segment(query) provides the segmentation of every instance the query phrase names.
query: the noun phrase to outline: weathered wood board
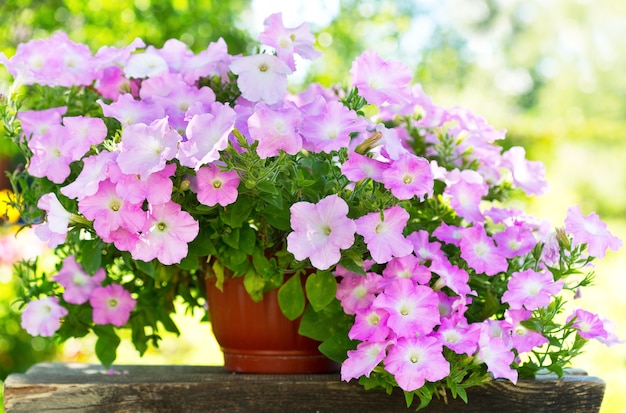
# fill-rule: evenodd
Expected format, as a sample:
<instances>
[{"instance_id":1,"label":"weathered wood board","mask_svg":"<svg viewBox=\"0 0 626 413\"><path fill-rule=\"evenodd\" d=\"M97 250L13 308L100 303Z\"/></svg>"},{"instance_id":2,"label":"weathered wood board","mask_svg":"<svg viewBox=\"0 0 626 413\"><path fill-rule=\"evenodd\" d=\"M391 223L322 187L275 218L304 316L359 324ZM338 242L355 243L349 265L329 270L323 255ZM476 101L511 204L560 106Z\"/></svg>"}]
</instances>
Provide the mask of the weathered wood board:
<instances>
[{"instance_id":1,"label":"weathered wood board","mask_svg":"<svg viewBox=\"0 0 626 413\"><path fill-rule=\"evenodd\" d=\"M414 411L417 404L407 410L402 392L396 392L389 396L382 392L365 390L356 383L341 382L338 374L292 375L238 374L226 372L222 367L202 366L116 366L116 374L109 374L100 366L85 364L42 363L34 366L26 373L10 375L5 382L4 399L6 413L61 412L130 412L134 413L153 412L307 412L318 413L331 412L349 413L378 412L383 413ZM468 390L470 403L466 405L462 400L448 398L447 404L441 399L436 399L422 412L431 413L491 413L598 413L606 384L600 379L584 375L568 375L560 379L554 377L528 381L522 380L515 386L507 381L497 381L485 386Z\"/></svg>"}]
</instances>

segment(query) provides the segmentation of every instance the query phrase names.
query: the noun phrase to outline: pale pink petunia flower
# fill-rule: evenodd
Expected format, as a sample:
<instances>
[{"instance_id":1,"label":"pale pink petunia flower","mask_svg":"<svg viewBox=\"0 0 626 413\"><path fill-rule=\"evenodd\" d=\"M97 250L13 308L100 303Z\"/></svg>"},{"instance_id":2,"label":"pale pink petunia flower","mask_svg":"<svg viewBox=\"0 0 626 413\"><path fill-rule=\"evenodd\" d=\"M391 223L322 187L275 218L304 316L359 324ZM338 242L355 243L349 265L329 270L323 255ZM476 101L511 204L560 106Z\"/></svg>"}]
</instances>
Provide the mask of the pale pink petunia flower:
<instances>
[{"instance_id":1,"label":"pale pink petunia flower","mask_svg":"<svg viewBox=\"0 0 626 413\"><path fill-rule=\"evenodd\" d=\"M444 346L449 348L457 354L466 354L470 356L476 352L480 335L480 331L475 324L468 324L464 317L460 316L458 317L442 317L441 324L437 331L437 335L440 339Z\"/></svg>"},{"instance_id":2,"label":"pale pink petunia flower","mask_svg":"<svg viewBox=\"0 0 626 413\"><path fill-rule=\"evenodd\" d=\"M28 142L28 147L32 152L32 156L27 167L29 174L41 178L45 177L56 184L62 184L71 172L69 165L76 160L72 158L73 146L73 142L67 138L67 129L61 125L54 125L49 127L44 135L33 135Z\"/></svg>"},{"instance_id":3,"label":"pale pink petunia flower","mask_svg":"<svg viewBox=\"0 0 626 413\"><path fill-rule=\"evenodd\" d=\"M42 196L37 203L37 207L45 211L46 215L45 222L34 227L34 230L40 240L47 241L50 248L56 247L64 242L68 231L68 228L72 214L65 209L54 193L47 193Z\"/></svg>"},{"instance_id":4,"label":"pale pink petunia flower","mask_svg":"<svg viewBox=\"0 0 626 413\"><path fill-rule=\"evenodd\" d=\"M433 274L436 274L439 278L434 285L434 289L440 289L444 287L447 287L460 296L464 296L473 292L469 286L469 275L467 271L453 264L444 256L442 256L432 261L431 266L429 267Z\"/></svg>"},{"instance_id":5,"label":"pale pink petunia flower","mask_svg":"<svg viewBox=\"0 0 626 413\"><path fill-rule=\"evenodd\" d=\"M234 110L226 104L216 102L210 105L210 113L197 114L193 115L189 121L186 130L186 140L180 144L179 149L178 158L181 164L197 170L203 165L211 163L219 159L220 155L220 151L224 150L228 145L228 137L234 126L236 118L236 114Z\"/></svg>"},{"instance_id":6,"label":"pale pink petunia flower","mask_svg":"<svg viewBox=\"0 0 626 413\"><path fill-rule=\"evenodd\" d=\"M479 208L484 196L488 194L488 186L483 182L472 182L465 179L463 173L456 182L451 183L444 189L444 194L450 198L450 205L459 216L471 223L477 222L480 223L484 221L484 217Z\"/></svg>"},{"instance_id":7,"label":"pale pink petunia flower","mask_svg":"<svg viewBox=\"0 0 626 413\"><path fill-rule=\"evenodd\" d=\"M115 118L124 126L138 123L149 124L156 120L164 117L165 113L163 108L152 101L140 100L135 99L130 93L120 94L117 100L109 104L104 103L101 99L96 102L102 107L103 116Z\"/></svg>"},{"instance_id":8,"label":"pale pink petunia flower","mask_svg":"<svg viewBox=\"0 0 626 413\"><path fill-rule=\"evenodd\" d=\"M531 269L513 273L508 283L507 288L502 297L502 302L509 304L511 309L519 309L524 308L528 310L533 310L547 306L550 302L552 297L558 294L562 289L564 284L563 280L554 281L552 273L548 272L538 272Z\"/></svg>"},{"instance_id":9,"label":"pale pink petunia flower","mask_svg":"<svg viewBox=\"0 0 626 413\"><path fill-rule=\"evenodd\" d=\"M346 381L359 378L363 376L369 377L374 368L379 365L385 356L385 352L387 347L387 342L360 342L355 350L349 350L347 353L347 359L341 364L341 380Z\"/></svg>"},{"instance_id":10,"label":"pale pink petunia flower","mask_svg":"<svg viewBox=\"0 0 626 413\"><path fill-rule=\"evenodd\" d=\"M117 163L122 171L127 174L138 174L143 178L152 173L162 170L165 166L167 161L173 160L177 153L178 144L181 138L177 131L173 129L169 126L167 117L153 121L150 125L142 124L134 124L123 128L122 133L120 147L120 152L117 159Z\"/></svg>"},{"instance_id":11,"label":"pale pink petunia flower","mask_svg":"<svg viewBox=\"0 0 626 413\"><path fill-rule=\"evenodd\" d=\"M576 309L567 319L567 323L572 322L572 327L576 329L579 336L585 339L606 339L609 334L602 319L598 315L582 309Z\"/></svg>"},{"instance_id":12,"label":"pale pink petunia flower","mask_svg":"<svg viewBox=\"0 0 626 413\"><path fill-rule=\"evenodd\" d=\"M359 218L355 221L356 225L356 232L363 237L372 258L377 263L385 263L394 257L401 257L410 254L413 250L413 244L403 236L403 231L409 218L409 214L401 206L395 206L380 212L373 212Z\"/></svg>"},{"instance_id":13,"label":"pale pink petunia flower","mask_svg":"<svg viewBox=\"0 0 626 413\"><path fill-rule=\"evenodd\" d=\"M387 339L390 330L386 323L389 316L388 312L380 308L375 308L371 306L364 309L357 310L355 320L348 334L349 338L353 340L379 342Z\"/></svg>"},{"instance_id":14,"label":"pale pink petunia flower","mask_svg":"<svg viewBox=\"0 0 626 413\"><path fill-rule=\"evenodd\" d=\"M285 96L287 89L287 77L292 71L286 63L282 61L279 57L267 54L258 54L256 55L237 57L232 61L229 67L234 74L238 75L237 84L244 98L250 101L257 102L262 101L270 105L277 103Z\"/></svg>"},{"instance_id":15,"label":"pale pink petunia flower","mask_svg":"<svg viewBox=\"0 0 626 413\"><path fill-rule=\"evenodd\" d=\"M78 208L80 212L86 218L93 221L93 226L97 234L106 242L111 242L109 236L111 232L116 230L121 227L131 232L137 232L141 230L146 220L146 213L142 208L142 203L133 203L126 201L116 193L116 185L108 179L99 183L98 191L93 195L82 198L78 203Z\"/></svg>"},{"instance_id":16,"label":"pale pink petunia flower","mask_svg":"<svg viewBox=\"0 0 626 413\"><path fill-rule=\"evenodd\" d=\"M58 297L48 297L50 296L31 301L28 303L21 316L21 325L30 335L50 337L60 328L60 320L68 314L68 310L60 305Z\"/></svg>"},{"instance_id":17,"label":"pale pink petunia flower","mask_svg":"<svg viewBox=\"0 0 626 413\"><path fill-rule=\"evenodd\" d=\"M348 109L341 102L331 101L326 103L322 112L316 115L304 117L299 131L304 139L304 148L312 151L329 153L349 146L351 140L350 134L356 132L364 132L366 124L363 118L358 116L355 112Z\"/></svg>"},{"instance_id":18,"label":"pale pink petunia flower","mask_svg":"<svg viewBox=\"0 0 626 413\"><path fill-rule=\"evenodd\" d=\"M417 335L425 335L431 333L434 327L438 325L440 321L440 316L438 306L439 298L429 286L418 285L412 280L404 278L400 278L388 287L374 299L373 308L381 308L389 313L387 324L392 331L399 337L409 337Z\"/></svg>"},{"instance_id":19,"label":"pale pink petunia flower","mask_svg":"<svg viewBox=\"0 0 626 413\"><path fill-rule=\"evenodd\" d=\"M235 171L224 171L218 166L213 164L200 168L196 173L197 198L199 202L206 205L211 206L218 204L222 206L226 206L236 201L238 194L238 187L240 180L238 173Z\"/></svg>"},{"instance_id":20,"label":"pale pink petunia flower","mask_svg":"<svg viewBox=\"0 0 626 413\"><path fill-rule=\"evenodd\" d=\"M395 61L385 61L373 50L366 51L353 62L350 72L352 81L352 85L357 87L360 95L364 97L370 104L381 105L386 102L392 104L401 104L409 102L412 97L410 85L411 77L411 73L409 67L403 63Z\"/></svg>"},{"instance_id":21,"label":"pale pink petunia flower","mask_svg":"<svg viewBox=\"0 0 626 413\"><path fill-rule=\"evenodd\" d=\"M545 167L543 163L538 161L527 161L526 156L525 149L518 146L514 146L502 154L502 165L510 169L512 173L514 184L521 189L528 195L541 195L547 192L548 185L545 179Z\"/></svg>"},{"instance_id":22,"label":"pale pink petunia flower","mask_svg":"<svg viewBox=\"0 0 626 413\"><path fill-rule=\"evenodd\" d=\"M424 230L419 230L411 233L406 237L412 244L414 253L420 260L420 262L425 263L439 258L442 256L441 245L439 242L434 242L430 241L430 235L428 231Z\"/></svg>"},{"instance_id":23,"label":"pale pink petunia flower","mask_svg":"<svg viewBox=\"0 0 626 413\"><path fill-rule=\"evenodd\" d=\"M248 127L250 135L254 140L258 141L257 154L263 159L273 156L278 156L280 149L289 154L294 155L302 149L302 138L298 131L302 118L300 111L292 104L276 109L271 107L264 103L258 103L255 108L254 113L248 118Z\"/></svg>"},{"instance_id":24,"label":"pale pink petunia flower","mask_svg":"<svg viewBox=\"0 0 626 413\"><path fill-rule=\"evenodd\" d=\"M595 212L583 217L579 206L573 206L568 209L565 221L565 230L572 235L575 245L587 244L588 251L589 255L600 259L605 257L607 247L608 248L615 251L622 247L622 241L608 230L606 224L600 220L599 216Z\"/></svg>"},{"instance_id":25,"label":"pale pink petunia flower","mask_svg":"<svg viewBox=\"0 0 626 413\"><path fill-rule=\"evenodd\" d=\"M167 265L179 263L188 254L188 243L195 239L199 231L199 223L187 212L182 210L179 204L171 202L158 205L151 205L146 223L138 241L131 253L133 258L148 262L156 258L161 263Z\"/></svg>"},{"instance_id":26,"label":"pale pink petunia flower","mask_svg":"<svg viewBox=\"0 0 626 413\"><path fill-rule=\"evenodd\" d=\"M162 204L171 200L173 185L171 178L175 173L177 166L173 163L168 163L162 170L150 174L143 179L139 176L134 174L123 174L116 165L110 165L109 170L109 174L111 181L115 183L115 191L117 195L125 201L135 204L141 204L146 200L153 205Z\"/></svg>"},{"instance_id":27,"label":"pale pink petunia flower","mask_svg":"<svg viewBox=\"0 0 626 413\"><path fill-rule=\"evenodd\" d=\"M122 327L128 322L131 313L136 305L136 301L126 289L118 284L112 284L104 287L97 287L92 293L89 300L90 305L93 307L93 320L95 324L103 325L104 324L111 324L118 327Z\"/></svg>"},{"instance_id":28,"label":"pale pink petunia flower","mask_svg":"<svg viewBox=\"0 0 626 413\"><path fill-rule=\"evenodd\" d=\"M548 339L539 332L531 330L524 326L522 322L532 318L532 312L525 309L509 309L505 311L505 322L503 326L506 329L510 331L513 347L518 350L519 353L524 353L548 343Z\"/></svg>"},{"instance_id":29,"label":"pale pink petunia flower","mask_svg":"<svg viewBox=\"0 0 626 413\"><path fill-rule=\"evenodd\" d=\"M62 116L67 112L67 106L63 106L37 111L32 110L30 111L21 111L16 115L20 122L20 126L25 137L30 137L30 135L44 135L51 126L56 125L62 125Z\"/></svg>"},{"instance_id":30,"label":"pale pink petunia flower","mask_svg":"<svg viewBox=\"0 0 626 413\"><path fill-rule=\"evenodd\" d=\"M434 180L430 165L426 159L410 154L405 154L391 164L383 173L383 183L385 187L391 191L394 196L401 200L408 200L416 196L423 201L426 196L432 196L434 188Z\"/></svg>"},{"instance_id":31,"label":"pale pink petunia flower","mask_svg":"<svg viewBox=\"0 0 626 413\"><path fill-rule=\"evenodd\" d=\"M383 278L380 280L379 285L383 289L392 283L398 278L408 278L420 284L428 284L431 278L431 272L428 267L421 265L420 259L415 254L409 254L404 256L392 258L387 264L382 272Z\"/></svg>"},{"instance_id":32,"label":"pale pink petunia flower","mask_svg":"<svg viewBox=\"0 0 626 413\"><path fill-rule=\"evenodd\" d=\"M459 246L462 238L462 233L465 228L458 226L450 225L444 222L442 222L440 226L434 230L432 235L436 238L446 243L454 245Z\"/></svg>"},{"instance_id":33,"label":"pale pink petunia flower","mask_svg":"<svg viewBox=\"0 0 626 413\"><path fill-rule=\"evenodd\" d=\"M346 161L342 164L341 169L342 173L349 179L354 182L357 182L363 179L369 178L378 182L383 182L383 172L388 166L388 164L383 162L355 152L350 152Z\"/></svg>"},{"instance_id":34,"label":"pale pink petunia flower","mask_svg":"<svg viewBox=\"0 0 626 413\"><path fill-rule=\"evenodd\" d=\"M299 202L292 205L290 209L291 213L291 226L293 230L287 237L287 250L293 254L296 259L302 261L308 257L314 267L324 270L339 262L341 255L340 250L348 248L353 245L356 228L354 221L347 217L348 211L348 204L337 195L331 195L322 199L316 204L305 202Z\"/></svg>"},{"instance_id":35,"label":"pale pink petunia flower","mask_svg":"<svg viewBox=\"0 0 626 413\"><path fill-rule=\"evenodd\" d=\"M98 191L99 183L107 178L108 167L114 163L117 156L117 152L103 151L95 155L87 157L83 159L83 167L79 175L74 181L60 189L61 193L69 198L80 199L93 195Z\"/></svg>"},{"instance_id":36,"label":"pale pink petunia flower","mask_svg":"<svg viewBox=\"0 0 626 413\"><path fill-rule=\"evenodd\" d=\"M261 43L274 48L278 57L286 63L292 70L296 70L294 59L294 54L297 54L304 58L311 59L319 57L322 54L314 49L315 37L310 31L308 23L303 23L294 28L286 28L283 23L281 12L269 15L264 21L265 30L258 36Z\"/></svg>"},{"instance_id":37,"label":"pale pink petunia flower","mask_svg":"<svg viewBox=\"0 0 626 413\"><path fill-rule=\"evenodd\" d=\"M399 338L397 342L389 348L387 356L384 361L385 369L390 373L394 375L399 387L405 391L413 391L422 387L427 381L432 382L436 382L444 378L450 374L450 365L443 355L443 347L441 342L436 337L429 336L425 337L407 337Z\"/></svg>"},{"instance_id":38,"label":"pale pink petunia flower","mask_svg":"<svg viewBox=\"0 0 626 413\"><path fill-rule=\"evenodd\" d=\"M522 256L528 253L536 246L537 242L530 227L522 222L517 222L511 226L507 226L505 230L494 234L493 238L497 244L500 251L507 258L513 258L518 256Z\"/></svg>"},{"instance_id":39,"label":"pale pink petunia flower","mask_svg":"<svg viewBox=\"0 0 626 413\"><path fill-rule=\"evenodd\" d=\"M509 380L513 383L517 383L518 375L517 371L510 366L514 362L515 356L510 346L506 343L505 339L498 337L490 337L486 339L481 338L478 355L475 360L484 362L487 366L487 370L493 374L494 378L505 378Z\"/></svg>"},{"instance_id":40,"label":"pale pink petunia flower","mask_svg":"<svg viewBox=\"0 0 626 413\"><path fill-rule=\"evenodd\" d=\"M508 264L506 259L497 248L492 238L488 236L485 230L482 226L473 226L463 230L460 244L461 256L467 263L469 267L473 269L478 273L484 273L491 276L507 270Z\"/></svg>"},{"instance_id":41,"label":"pale pink petunia flower","mask_svg":"<svg viewBox=\"0 0 626 413\"><path fill-rule=\"evenodd\" d=\"M61 269L52 279L64 287L63 297L66 302L73 304L82 304L88 301L94 289L100 286L106 275L104 268L98 269L94 275L90 276L80 265L76 260L76 256L70 255L64 259Z\"/></svg>"},{"instance_id":42,"label":"pale pink petunia flower","mask_svg":"<svg viewBox=\"0 0 626 413\"><path fill-rule=\"evenodd\" d=\"M382 291L380 288L380 275L372 272L367 272L365 276L348 272L340 273L337 271L335 276L341 276L341 280L338 283L337 288L336 297L340 302L346 314L354 315L359 311L370 307L376 295Z\"/></svg>"}]
</instances>

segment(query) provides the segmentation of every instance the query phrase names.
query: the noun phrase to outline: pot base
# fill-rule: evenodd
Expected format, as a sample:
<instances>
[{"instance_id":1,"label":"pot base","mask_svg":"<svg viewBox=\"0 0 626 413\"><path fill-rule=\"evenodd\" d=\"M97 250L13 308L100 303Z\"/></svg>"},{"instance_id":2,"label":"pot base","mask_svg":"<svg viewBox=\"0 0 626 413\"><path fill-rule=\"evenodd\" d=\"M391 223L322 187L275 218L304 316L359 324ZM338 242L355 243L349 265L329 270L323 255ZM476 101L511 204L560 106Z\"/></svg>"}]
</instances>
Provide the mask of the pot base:
<instances>
[{"instance_id":1,"label":"pot base","mask_svg":"<svg viewBox=\"0 0 626 413\"><path fill-rule=\"evenodd\" d=\"M310 352L289 351L242 351L223 349L224 361L224 368L229 371L241 373L293 374L324 373L337 372L340 366L335 362L320 354L310 354Z\"/></svg>"}]
</instances>

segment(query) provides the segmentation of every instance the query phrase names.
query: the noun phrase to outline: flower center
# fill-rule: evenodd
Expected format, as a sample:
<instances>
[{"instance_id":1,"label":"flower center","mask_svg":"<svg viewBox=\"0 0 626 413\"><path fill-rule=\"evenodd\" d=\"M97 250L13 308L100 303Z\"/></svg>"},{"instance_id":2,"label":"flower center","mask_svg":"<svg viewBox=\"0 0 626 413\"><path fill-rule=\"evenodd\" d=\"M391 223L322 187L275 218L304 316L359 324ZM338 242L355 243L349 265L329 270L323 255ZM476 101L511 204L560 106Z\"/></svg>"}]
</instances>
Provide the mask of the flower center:
<instances>
[{"instance_id":1,"label":"flower center","mask_svg":"<svg viewBox=\"0 0 626 413\"><path fill-rule=\"evenodd\" d=\"M109 299L107 303L110 309L111 308L115 308L119 305L118 300L117 300L113 298Z\"/></svg>"},{"instance_id":2,"label":"flower center","mask_svg":"<svg viewBox=\"0 0 626 413\"><path fill-rule=\"evenodd\" d=\"M216 189L217 189L221 188L222 184L222 182L220 180L216 179L212 181L212 186Z\"/></svg>"},{"instance_id":3,"label":"flower center","mask_svg":"<svg viewBox=\"0 0 626 413\"><path fill-rule=\"evenodd\" d=\"M157 225L157 229L162 232L165 231L165 230L167 227L166 223L162 222L159 222Z\"/></svg>"},{"instance_id":4,"label":"flower center","mask_svg":"<svg viewBox=\"0 0 626 413\"><path fill-rule=\"evenodd\" d=\"M267 64L263 63L260 65L259 66L259 70L260 72L264 72L268 71L269 68Z\"/></svg>"},{"instance_id":5,"label":"flower center","mask_svg":"<svg viewBox=\"0 0 626 413\"><path fill-rule=\"evenodd\" d=\"M413 177L410 175L405 175L402 180L404 184L411 184L413 181Z\"/></svg>"}]
</instances>

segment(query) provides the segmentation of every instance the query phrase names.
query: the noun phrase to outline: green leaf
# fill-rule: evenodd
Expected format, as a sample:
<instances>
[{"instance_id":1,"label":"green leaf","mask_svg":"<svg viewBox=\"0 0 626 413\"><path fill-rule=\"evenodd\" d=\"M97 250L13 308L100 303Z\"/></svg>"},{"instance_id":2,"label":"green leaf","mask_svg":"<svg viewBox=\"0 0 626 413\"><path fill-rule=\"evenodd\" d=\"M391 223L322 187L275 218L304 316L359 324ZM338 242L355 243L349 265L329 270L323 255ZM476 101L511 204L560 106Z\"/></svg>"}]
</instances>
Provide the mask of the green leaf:
<instances>
[{"instance_id":1,"label":"green leaf","mask_svg":"<svg viewBox=\"0 0 626 413\"><path fill-rule=\"evenodd\" d=\"M244 276L244 286L246 290L252 299L252 300L257 302L262 300L265 283L263 277L255 271L251 266Z\"/></svg>"},{"instance_id":2,"label":"green leaf","mask_svg":"<svg viewBox=\"0 0 626 413\"><path fill-rule=\"evenodd\" d=\"M340 363L347 359L347 351L350 350L356 349L358 342L349 339L346 332L340 332L323 341L319 347L320 352L330 359Z\"/></svg>"},{"instance_id":3,"label":"green leaf","mask_svg":"<svg viewBox=\"0 0 626 413\"><path fill-rule=\"evenodd\" d=\"M227 210L230 217L230 226L234 228L238 228L242 226L242 224L248 220L251 212L253 208L253 202L250 198L246 197L240 197L235 203L230 206Z\"/></svg>"},{"instance_id":4,"label":"green leaf","mask_svg":"<svg viewBox=\"0 0 626 413\"><path fill-rule=\"evenodd\" d=\"M212 255L216 255L217 251L213 243L212 238L214 231L210 228L206 226L201 225L199 233L193 241L189 244L188 249L189 255L194 255L202 257Z\"/></svg>"},{"instance_id":5,"label":"green leaf","mask_svg":"<svg viewBox=\"0 0 626 413\"><path fill-rule=\"evenodd\" d=\"M336 334L341 331L347 332L353 323L353 317L345 314L338 300L334 300L321 311L317 312L311 306L307 306L300 323L299 334L306 336L318 341L323 341Z\"/></svg>"},{"instance_id":6,"label":"green leaf","mask_svg":"<svg viewBox=\"0 0 626 413\"><path fill-rule=\"evenodd\" d=\"M82 241L81 244L82 259L81 263L84 269L91 274L94 274L98 269L102 267L102 254L103 244L101 240L97 239L97 240Z\"/></svg>"},{"instance_id":7,"label":"green leaf","mask_svg":"<svg viewBox=\"0 0 626 413\"><path fill-rule=\"evenodd\" d=\"M268 181L259 181L258 183L257 181L255 188L267 194L279 195L279 191L274 182Z\"/></svg>"},{"instance_id":8,"label":"green leaf","mask_svg":"<svg viewBox=\"0 0 626 413\"><path fill-rule=\"evenodd\" d=\"M301 281L299 276L293 276L286 281L281 287L278 292L278 299L279 305L284 315L290 320L294 320L300 316L304 310L305 304L305 299Z\"/></svg>"},{"instance_id":9,"label":"green leaf","mask_svg":"<svg viewBox=\"0 0 626 413\"><path fill-rule=\"evenodd\" d=\"M154 262L154 261L147 262L139 260L134 260L135 265L138 270L144 273L152 278L155 278L156 274L156 268Z\"/></svg>"},{"instance_id":10,"label":"green leaf","mask_svg":"<svg viewBox=\"0 0 626 413\"><path fill-rule=\"evenodd\" d=\"M258 213L264 218L274 227L280 230L287 231L291 229L290 220L290 213L288 209L284 210L273 205L268 205L261 211Z\"/></svg>"},{"instance_id":11,"label":"green leaf","mask_svg":"<svg viewBox=\"0 0 626 413\"><path fill-rule=\"evenodd\" d=\"M330 271L319 271L308 276L305 285L307 297L314 310L319 311L321 310L333 301L336 295L337 285L335 278Z\"/></svg>"},{"instance_id":12,"label":"green leaf","mask_svg":"<svg viewBox=\"0 0 626 413\"><path fill-rule=\"evenodd\" d=\"M255 249L256 237L256 233L254 229L247 225L245 225L240 228L239 241L239 248L244 251L248 254L252 255Z\"/></svg>"},{"instance_id":13,"label":"green leaf","mask_svg":"<svg viewBox=\"0 0 626 413\"><path fill-rule=\"evenodd\" d=\"M222 240L229 246L235 249L239 249L239 237L240 233L239 228L232 228L232 229L227 227L225 231L223 232L222 236Z\"/></svg>"},{"instance_id":14,"label":"green leaf","mask_svg":"<svg viewBox=\"0 0 626 413\"><path fill-rule=\"evenodd\" d=\"M92 328L98 338L95 345L95 352L102 365L108 368L110 368L116 358L117 349L121 341L120 339L111 325L97 325Z\"/></svg>"}]
</instances>

